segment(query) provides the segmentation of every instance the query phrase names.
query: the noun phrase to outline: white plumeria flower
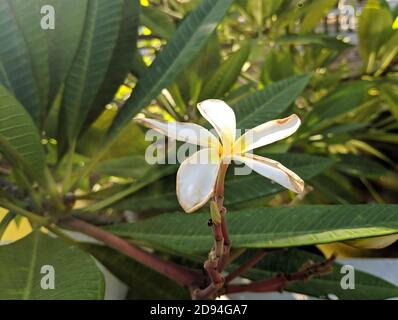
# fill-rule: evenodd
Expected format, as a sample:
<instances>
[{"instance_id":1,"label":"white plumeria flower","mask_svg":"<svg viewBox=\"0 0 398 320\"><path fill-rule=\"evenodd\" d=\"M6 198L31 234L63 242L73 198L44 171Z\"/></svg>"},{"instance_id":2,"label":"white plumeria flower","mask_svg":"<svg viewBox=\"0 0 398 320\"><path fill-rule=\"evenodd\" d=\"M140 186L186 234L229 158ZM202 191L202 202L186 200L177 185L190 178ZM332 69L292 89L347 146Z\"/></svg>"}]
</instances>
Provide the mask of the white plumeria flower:
<instances>
[{"instance_id":1,"label":"white plumeria flower","mask_svg":"<svg viewBox=\"0 0 398 320\"><path fill-rule=\"evenodd\" d=\"M223 101L215 99L210 99L199 103L197 107L204 118L209 121L216 131L221 141L208 130L201 126L192 123L164 122L146 118L136 119L140 122L171 138L201 146L201 149L183 161L177 173L177 198L182 208L187 212L192 212L203 206L214 194L214 189L221 164L234 160L245 163L248 167L260 174L297 193L303 193L304 183L301 178L278 162L271 159L246 153L252 150L285 138L293 134L301 124L299 117L295 114L283 119L269 121L249 130L236 140L236 122L234 110Z\"/></svg>"}]
</instances>

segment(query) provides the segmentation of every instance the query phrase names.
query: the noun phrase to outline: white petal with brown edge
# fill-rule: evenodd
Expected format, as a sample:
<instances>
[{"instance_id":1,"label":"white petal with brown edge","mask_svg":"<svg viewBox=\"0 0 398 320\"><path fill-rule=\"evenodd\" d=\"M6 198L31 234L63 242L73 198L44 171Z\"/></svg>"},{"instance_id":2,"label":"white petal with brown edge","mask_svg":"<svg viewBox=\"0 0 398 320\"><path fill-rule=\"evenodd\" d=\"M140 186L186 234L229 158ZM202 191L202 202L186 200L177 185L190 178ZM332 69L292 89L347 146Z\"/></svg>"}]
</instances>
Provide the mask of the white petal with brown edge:
<instances>
[{"instance_id":1,"label":"white petal with brown edge","mask_svg":"<svg viewBox=\"0 0 398 320\"><path fill-rule=\"evenodd\" d=\"M184 211L188 213L195 211L207 203L207 202L213 195L220 164L220 159L216 150L212 149L202 149L183 161L177 172L177 197L180 204Z\"/></svg>"},{"instance_id":2,"label":"white petal with brown edge","mask_svg":"<svg viewBox=\"0 0 398 320\"><path fill-rule=\"evenodd\" d=\"M219 144L218 140L210 131L199 125L191 123L175 122L168 122L145 118L140 118L135 121L141 123L148 127L153 129L164 135L177 140L205 147L209 147L218 148Z\"/></svg>"},{"instance_id":3,"label":"white petal with brown edge","mask_svg":"<svg viewBox=\"0 0 398 320\"><path fill-rule=\"evenodd\" d=\"M304 181L292 171L285 167L280 163L271 159L255 155L246 154L243 156L239 156L237 155L233 156L233 159L244 163L250 168L259 174L268 178L274 181L288 189L294 192L298 193L302 193L304 189Z\"/></svg>"},{"instance_id":4,"label":"white petal with brown edge","mask_svg":"<svg viewBox=\"0 0 398 320\"><path fill-rule=\"evenodd\" d=\"M236 140L235 144L234 151L238 153L242 153L267 145L285 138L291 135L296 132L299 127L301 123L300 118L294 114L286 118L269 121L254 128L249 130L243 135L240 138Z\"/></svg>"},{"instance_id":5,"label":"white petal with brown edge","mask_svg":"<svg viewBox=\"0 0 398 320\"><path fill-rule=\"evenodd\" d=\"M209 99L197 104L198 109L202 115L214 128L217 132L222 142L224 150L228 155L232 150L232 146L235 140L236 134L236 123L235 114L231 107L227 105L224 101L215 99Z\"/></svg>"}]
</instances>

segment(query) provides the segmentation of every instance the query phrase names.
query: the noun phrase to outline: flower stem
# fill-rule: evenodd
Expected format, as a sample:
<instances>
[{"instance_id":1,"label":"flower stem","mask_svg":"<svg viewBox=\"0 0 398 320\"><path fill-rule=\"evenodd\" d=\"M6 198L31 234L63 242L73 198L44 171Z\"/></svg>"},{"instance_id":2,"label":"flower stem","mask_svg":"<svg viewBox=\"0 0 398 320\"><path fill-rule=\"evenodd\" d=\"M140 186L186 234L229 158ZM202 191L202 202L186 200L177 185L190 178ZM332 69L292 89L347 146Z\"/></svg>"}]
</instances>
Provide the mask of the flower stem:
<instances>
[{"instance_id":1,"label":"flower stem","mask_svg":"<svg viewBox=\"0 0 398 320\"><path fill-rule=\"evenodd\" d=\"M73 218L69 218L63 220L61 225L69 229L80 232L99 240L108 246L118 251L148 267L185 286L192 286L202 281L202 274L194 270L181 266L170 261L163 260L156 256L132 244L127 241L82 220Z\"/></svg>"},{"instance_id":2,"label":"flower stem","mask_svg":"<svg viewBox=\"0 0 398 320\"><path fill-rule=\"evenodd\" d=\"M225 219L226 210L223 206L224 196L224 185L225 177L229 164L221 163L214 190L214 201L221 217L221 222L213 221L214 225L212 227L214 239L214 245L212 249L209 253L208 258L204 264L204 268L207 272L209 277L210 283L208 286L203 289L197 289L192 292L192 299L206 299L215 297L220 289L222 288L225 282L221 274L222 271L228 260L230 245L228 230Z\"/></svg>"}]
</instances>

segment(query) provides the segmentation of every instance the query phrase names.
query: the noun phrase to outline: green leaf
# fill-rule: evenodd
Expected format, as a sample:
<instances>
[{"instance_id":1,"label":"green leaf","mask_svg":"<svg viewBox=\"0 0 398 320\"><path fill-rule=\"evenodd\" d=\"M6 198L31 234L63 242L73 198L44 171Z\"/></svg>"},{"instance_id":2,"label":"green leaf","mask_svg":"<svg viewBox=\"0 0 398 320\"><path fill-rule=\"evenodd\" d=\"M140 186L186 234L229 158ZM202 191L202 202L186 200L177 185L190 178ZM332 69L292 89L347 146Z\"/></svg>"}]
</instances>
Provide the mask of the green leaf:
<instances>
[{"instance_id":1,"label":"green leaf","mask_svg":"<svg viewBox=\"0 0 398 320\"><path fill-rule=\"evenodd\" d=\"M307 7L305 15L300 25L300 33L304 33L312 31L320 22L335 5L338 0L324 0L322 1L314 1Z\"/></svg>"},{"instance_id":2,"label":"green leaf","mask_svg":"<svg viewBox=\"0 0 398 320\"><path fill-rule=\"evenodd\" d=\"M305 45L319 45L319 46L335 50L341 50L352 47L352 45L334 37L322 34L310 33L305 34L292 34L284 35L276 39L276 43L283 45L296 45L300 46Z\"/></svg>"},{"instance_id":3,"label":"green leaf","mask_svg":"<svg viewBox=\"0 0 398 320\"><path fill-rule=\"evenodd\" d=\"M304 294L323 299L328 298L331 294L336 296L340 299L384 299L398 296L398 288L397 286L378 277L355 269L355 290L344 290L341 286L341 280L344 274L340 273L342 265L338 263L333 263L333 272L325 275L312 277L304 282L298 282L288 285L284 290L291 292ZM291 273L295 272L308 261L319 262L326 260L321 256L301 250L291 249L285 252L270 252L253 268L244 274L244 277L256 281L262 280L276 275L281 272ZM242 262L253 254L250 252L241 256L237 263Z\"/></svg>"},{"instance_id":4,"label":"green leaf","mask_svg":"<svg viewBox=\"0 0 398 320\"><path fill-rule=\"evenodd\" d=\"M314 191L307 196L315 196L315 201L319 202L319 199L324 200L324 202L334 204L355 204L360 203L357 196L354 192L353 188L347 179L347 177L334 170L330 172L326 172L316 177L311 181Z\"/></svg>"},{"instance_id":5,"label":"green leaf","mask_svg":"<svg viewBox=\"0 0 398 320\"><path fill-rule=\"evenodd\" d=\"M359 177L366 177L370 178L379 179L384 175L388 174L388 170L383 166L379 163L369 158L369 157L346 154L347 155L340 155L340 162L335 166L340 170L349 174Z\"/></svg>"},{"instance_id":6,"label":"green leaf","mask_svg":"<svg viewBox=\"0 0 398 320\"><path fill-rule=\"evenodd\" d=\"M45 31L40 28L41 16L37 1L0 1L0 45L0 59L3 71L2 82L8 89L14 93L17 98L28 111L35 123L38 125L42 122L42 100L45 96L45 88L48 83L47 54L47 44L43 37ZM6 74L8 82L4 80Z\"/></svg>"},{"instance_id":7,"label":"green leaf","mask_svg":"<svg viewBox=\"0 0 398 320\"><path fill-rule=\"evenodd\" d=\"M18 101L0 84L0 149L13 165L17 166L24 171L27 176L34 177L38 182L43 181L46 161L44 150L42 146L40 137L36 127L28 113Z\"/></svg>"},{"instance_id":8,"label":"green leaf","mask_svg":"<svg viewBox=\"0 0 398 320\"><path fill-rule=\"evenodd\" d=\"M225 186L225 206L233 205L242 202L268 196L285 190L282 186L254 172L249 175L239 176L228 176ZM333 164L332 160L325 158L303 154L285 153L287 154L267 154L256 152L259 154L278 161L301 177L306 181L323 172Z\"/></svg>"},{"instance_id":9,"label":"green leaf","mask_svg":"<svg viewBox=\"0 0 398 320\"><path fill-rule=\"evenodd\" d=\"M55 30L45 30L48 40L50 77L49 102L49 109L60 90L70 68L80 44L85 23L87 7L87 0L70 0L66 1L60 0L40 0L44 3L53 6L56 14L55 23Z\"/></svg>"},{"instance_id":10,"label":"green leaf","mask_svg":"<svg viewBox=\"0 0 398 320\"><path fill-rule=\"evenodd\" d=\"M13 220L16 216L17 215L13 212L9 212L11 211L7 212L5 216L0 220L0 241L8 226Z\"/></svg>"},{"instance_id":11,"label":"green leaf","mask_svg":"<svg viewBox=\"0 0 398 320\"><path fill-rule=\"evenodd\" d=\"M398 32L395 28L393 32L393 33L388 40L383 43L378 53L379 53L380 59L380 66L376 73L374 74L377 76L381 74L388 67L389 67L396 56L398 52Z\"/></svg>"},{"instance_id":12,"label":"green leaf","mask_svg":"<svg viewBox=\"0 0 398 320\"><path fill-rule=\"evenodd\" d=\"M135 56L137 32L138 28L140 6L137 0L124 0L123 13L118 37L108 68L107 73L105 74L103 82L91 107L84 127L86 128L95 121L105 108L106 104L110 103L115 95L120 85L122 85L133 64L133 57Z\"/></svg>"},{"instance_id":13,"label":"green leaf","mask_svg":"<svg viewBox=\"0 0 398 320\"><path fill-rule=\"evenodd\" d=\"M397 121L398 119L398 89L394 86L386 84L381 86L380 96L386 103L391 112Z\"/></svg>"},{"instance_id":14,"label":"green leaf","mask_svg":"<svg viewBox=\"0 0 398 320\"><path fill-rule=\"evenodd\" d=\"M88 2L87 13L82 41L76 56L66 79L60 113L61 124L59 137L67 137L69 143L73 142L79 133L97 94L102 85L112 58L113 51L115 47L121 24L123 4L122 0L109 1L103 0L93 0Z\"/></svg>"},{"instance_id":15,"label":"green leaf","mask_svg":"<svg viewBox=\"0 0 398 320\"><path fill-rule=\"evenodd\" d=\"M145 26L151 30L153 34L157 35L167 40L171 38L176 29L175 25L170 17L165 13L161 9L150 6L142 7L141 8L141 14L140 16L141 24Z\"/></svg>"},{"instance_id":16,"label":"green leaf","mask_svg":"<svg viewBox=\"0 0 398 320\"><path fill-rule=\"evenodd\" d=\"M391 12L388 5L379 0L368 0L365 5L359 18L358 23L359 50L363 60L366 72L369 73L374 70L377 53L383 43L390 37L392 30L392 25L393 21Z\"/></svg>"},{"instance_id":17,"label":"green leaf","mask_svg":"<svg viewBox=\"0 0 398 320\"><path fill-rule=\"evenodd\" d=\"M104 294L104 282L103 277L92 258L74 246L68 245L60 240L52 238L37 231L35 231L28 236L14 243L0 247L0 273L2 276L0 279L0 299L21 300L19 299L30 300L87 299L102 299ZM54 268L54 289L42 289L41 283L47 283L45 276L50 274L42 266L50 266Z\"/></svg>"},{"instance_id":18,"label":"green leaf","mask_svg":"<svg viewBox=\"0 0 398 320\"><path fill-rule=\"evenodd\" d=\"M309 129L314 130L318 130L323 128L333 122L337 118L349 112L363 104L367 95L368 83L365 81L356 81L348 84L341 85L328 95L324 97L313 106L313 110L309 114L307 118L303 123L303 125L300 131L304 131Z\"/></svg>"},{"instance_id":19,"label":"green leaf","mask_svg":"<svg viewBox=\"0 0 398 320\"><path fill-rule=\"evenodd\" d=\"M231 168L225 183L225 205L234 205L246 201L268 196L284 190L281 186L255 173L245 176L233 176L233 168ZM180 208L176 196L175 182L169 183L169 187L158 194L152 187L148 187L138 192L132 196L116 203L115 208L127 210L174 210ZM279 161L287 167L299 175L302 179L306 180L310 179L330 167L333 163L331 159L301 154L288 153L286 154L278 154L266 155L275 160Z\"/></svg>"},{"instance_id":20,"label":"green leaf","mask_svg":"<svg viewBox=\"0 0 398 320\"><path fill-rule=\"evenodd\" d=\"M134 156L129 156L113 159L106 160L102 162L96 167L95 171L98 173L107 175L112 176L129 177L137 179L141 177L147 173L151 168L149 164L146 161L144 156L132 155Z\"/></svg>"},{"instance_id":21,"label":"green leaf","mask_svg":"<svg viewBox=\"0 0 398 320\"><path fill-rule=\"evenodd\" d=\"M229 89L234 85L238 78L241 72L241 70L248 58L251 50L251 43L247 42L237 51L232 54L228 59L224 61L221 65L212 75L206 82L200 95L199 101L204 100L210 98L222 98Z\"/></svg>"},{"instance_id":22,"label":"green leaf","mask_svg":"<svg viewBox=\"0 0 398 320\"><path fill-rule=\"evenodd\" d=\"M246 7L248 12L254 17L258 27L262 27L264 24L264 19L269 17L275 13L280 8L284 1L285 0L247 0L246 3L247 1Z\"/></svg>"},{"instance_id":23,"label":"green leaf","mask_svg":"<svg viewBox=\"0 0 398 320\"><path fill-rule=\"evenodd\" d=\"M310 78L306 75L302 75L293 77L270 84L263 90L252 93L246 96L233 105L237 120L237 127L247 129L252 128L268 120L272 120L287 109L292 104L296 98L302 91L308 83Z\"/></svg>"},{"instance_id":24,"label":"green leaf","mask_svg":"<svg viewBox=\"0 0 398 320\"><path fill-rule=\"evenodd\" d=\"M296 207L264 208L255 208L228 212L227 218L231 240L234 248L279 248L328 243L361 238L393 234L398 233L398 205L304 205ZM118 235L146 245L188 255L205 253L211 248L213 237L206 223L209 217L209 212L189 215L181 213L175 213L165 214L136 223L115 225L105 229Z\"/></svg>"},{"instance_id":25,"label":"green leaf","mask_svg":"<svg viewBox=\"0 0 398 320\"><path fill-rule=\"evenodd\" d=\"M117 252L109 248L103 246L88 244L84 244L83 248L87 251L103 264L106 268L130 288L128 298L131 299L188 299L190 298L189 291L175 282L156 272L151 269L145 267L141 264L128 257Z\"/></svg>"},{"instance_id":26,"label":"green leaf","mask_svg":"<svg viewBox=\"0 0 398 320\"><path fill-rule=\"evenodd\" d=\"M131 119L134 115L149 104L151 100L157 96L164 88L169 86L174 81L176 76L196 57L230 6L233 0L203 0L198 7L185 18L172 38L165 47L158 55L152 64L140 78L135 88L131 97L123 108L116 117L108 133L107 142L113 139Z\"/></svg>"},{"instance_id":27,"label":"green leaf","mask_svg":"<svg viewBox=\"0 0 398 320\"><path fill-rule=\"evenodd\" d=\"M270 50L264 58L264 62L261 73L261 79L264 84L268 84L272 82L284 79L294 74L292 57L290 52L287 50L277 52L274 50Z\"/></svg>"}]
</instances>

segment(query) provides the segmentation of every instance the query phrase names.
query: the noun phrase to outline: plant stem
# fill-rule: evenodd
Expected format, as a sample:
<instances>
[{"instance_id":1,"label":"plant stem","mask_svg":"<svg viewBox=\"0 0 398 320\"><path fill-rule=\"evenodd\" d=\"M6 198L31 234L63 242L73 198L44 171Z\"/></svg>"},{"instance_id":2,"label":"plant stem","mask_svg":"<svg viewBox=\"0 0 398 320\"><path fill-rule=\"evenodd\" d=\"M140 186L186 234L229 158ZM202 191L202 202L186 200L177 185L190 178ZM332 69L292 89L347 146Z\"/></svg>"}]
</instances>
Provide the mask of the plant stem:
<instances>
[{"instance_id":1,"label":"plant stem","mask_svg":"<svg viewBox=\"0 0 398 320\"><path fill-rule=\"evenodd\" d=\"M123 239L86 222L85 221L73 218L69 218L62 221L61 225L75 231L78 231L99 240L108 246L118 251L148 267L156 271L177 282L181 285L190 286L200 283L202 279L202 273L192 270L174 263L174 262L163 260L156 256L134 245Z\"/></svg>"},{"instance_id":2,"label":"plant stem","mask_svg":"<svg viewBox=\"0 0 398 320\"><path fill-rule=\"evenodd\" d=\"M62 186L62 189L63 193L66 193L68 189L69 190L72 172L73 166L73 157L75 152L76 146L76 139L74 139L69 149L66 159L66 166L64 178Z\"/></svg>"},{"instance_id":3,"label":"plant stem","mask_svg":"<svg viewBox=\"0 0 398 320\"><path fill-rule=\"evenodd\" d=\"M233 272L228 275L225 279L225 282L228 283L230 282L245 272L250 269L258 263L267 253L265 250L261 250L247 261L241 266Z\"/></svg>"},{"instance_id":4,"label":"plant stem","mask_svg":"<svg viewBox=\"0 0 398 320\"><path fill-rule=\"evenodd\" d=\"M67 191L74 191L80 184L84 178L89 175L111 146L111 143L107 143L102 146L102 147L95 155L91 160L84 168L79 177L73 182L71 186Z\"/></svg>"},{"instance_id":5,"label":"plant stem","mask_svg":"<svg viewBox=\"0 0 398 320\"><path fill-rule=\"evenodd\" d=\"M46 218L26 210L14 204L3 198L4 199L0 199L0 205L5 208L16 213L21 215L29 219L29 221L40 226L44 226L48 224L49 222L49 218Z\"/></svg>"},{"instance_id":6,"label":"plant stem","mask_svg":"<svg viewBox=\"0 0 398 320\"><path fill-rule=\"evenodd\" d=\"M224 284L224 279L221 274L229 255L230 243L227 225L226 227L225 214L226 210L223 206L224 194L224 186L225 176L228 168L228 164L222 163L219 170L214 190L214 200L221 216L221 222L213 221L214 225L212 227L214 239L214 245L212 249L209 253L208 258L204 263L204 267L208 274L211 282L208 286L203 289L197 289L192 292L192 299L206 299L214 297Z\"/></svg>"},{"instance_id":7,"label":"plant stem","mask_svg":"<svg viewBox=\"0 0 398 320\"><path fill-rule=\"evenodd\" d=\"M332 271L332 265L335 259L335 255L333 255L328 259L318 263L312 263L299 269L298 271L292 274L282 273L284 274L279 274L272 278L260 281L253 282L248 284L232 285L227 285L225 288L225 293L254 292L267 292L280 291L284 289L288 284L299 281L303 281L313 276L320 275L328 273Z\"/></svg>"}]
</instances>

